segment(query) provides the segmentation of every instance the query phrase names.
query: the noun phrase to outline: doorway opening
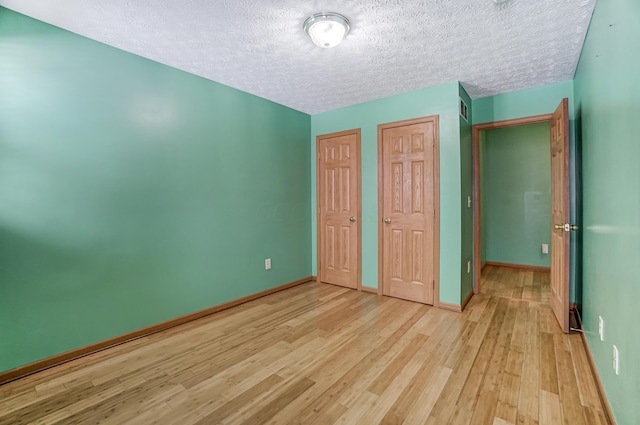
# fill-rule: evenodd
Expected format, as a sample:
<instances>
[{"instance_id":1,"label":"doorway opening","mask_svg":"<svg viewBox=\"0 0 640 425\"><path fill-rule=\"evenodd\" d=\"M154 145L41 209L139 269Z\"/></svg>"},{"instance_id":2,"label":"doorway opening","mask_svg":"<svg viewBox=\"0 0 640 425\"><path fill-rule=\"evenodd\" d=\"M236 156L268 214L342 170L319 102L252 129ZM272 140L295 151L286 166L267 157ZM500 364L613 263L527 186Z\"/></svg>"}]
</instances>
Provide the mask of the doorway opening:
<instances>
[{"instance_id":1,"label":"doorway opening","mask_svg":"<svg viewBox=\"0 0 640 425\"><path fill-rule=\"evenodd\" d=\"M482 132L480 141L481 251L481 264L484 269L487 265L504 266L550 272L550 250L551 194L550 145L549 141L550 127L548 122L488 130Z\"/></svg>"},{"instance_id":2,"label":"doorway opening","mask_svg":"<svg viewBox=\"0 0 640 425\"><path fill-rule=\"evenodd\" d=\"M548 230L541 235L549 240L547 251L550 258L550 303L559 324L564 332L569 332L569 271L570 267L569 206L569 145L568 100L564 98L554 113L543 115L476 125L473 128L474 213L474 293L481 293L481 276L483 253L483 239L481 231L483 227L483 202L481 157L483 133L492 130L546 123L549 127L548 131L550 166L549 215L546 215ZM541 229L537 213L545 198L544 194L533 190L528 194L525 190L520 201L521 214L529 213L533 226L528 232L529 244L538 237ZM518 228L518 223L501 223L498 216L496 225L505 227L508 231L506 235L498 235L498 239L503 245L523 236ZM502 265L518 265L518 255L517 250L509 250L506 258L515 258L514 262L504 261ZM503 199L497 209L513 210L516 205ZM535 250L539 248L542 255L542 244L535 243ZM517 183L509 181L507 186Z\"/></svg>"}]
</instances>

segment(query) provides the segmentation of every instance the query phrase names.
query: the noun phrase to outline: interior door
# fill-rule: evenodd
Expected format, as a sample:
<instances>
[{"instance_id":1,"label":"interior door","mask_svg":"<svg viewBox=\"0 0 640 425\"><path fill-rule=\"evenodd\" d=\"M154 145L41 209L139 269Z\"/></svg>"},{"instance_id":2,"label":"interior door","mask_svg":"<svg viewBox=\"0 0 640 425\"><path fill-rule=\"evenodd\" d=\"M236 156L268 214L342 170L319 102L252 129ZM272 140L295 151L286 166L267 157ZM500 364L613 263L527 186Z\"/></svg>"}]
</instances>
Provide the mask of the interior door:
<instances>
[{"instance_id":1,"label":"interior door","mask_svg":"<svg viewBox=\"0 0 640 425\"><path fill-rule=\"evenodd\" d=\"M437 277L438 257L437 253L438 243L438 191L439 187L438 172L438 116L380 125L378 129L379 161L379 233L380 237L379 250L379 273L383 294L427 304L434 304L434 294Z\"/></svg>"},{"instance_id":2,"label":"interior door","mask_svg":"<svg viewBox=\"0 0 640 425\"><path fill-rule=\"evenodd\" d=\"M361 284L361 265L360 258L361 254L360 161L360 129L317 136L317 178L318 234L318 281L357 289Z\"/></svg>"},{"instance_id":3,"label":"interior door","mask_svg":"<svg viewBox=\"0 0 640 425\"><path fill-rule=\"evenodd\" d=\"M568 101L565 97L554 113L550 124L551 140L551 194L552 224L551 247L551 274L550 278L551 292L551 305L555 315L564 333L569 333L569 307L570 233L570 212L569 147Z\"/></svg>"}]
</instances>

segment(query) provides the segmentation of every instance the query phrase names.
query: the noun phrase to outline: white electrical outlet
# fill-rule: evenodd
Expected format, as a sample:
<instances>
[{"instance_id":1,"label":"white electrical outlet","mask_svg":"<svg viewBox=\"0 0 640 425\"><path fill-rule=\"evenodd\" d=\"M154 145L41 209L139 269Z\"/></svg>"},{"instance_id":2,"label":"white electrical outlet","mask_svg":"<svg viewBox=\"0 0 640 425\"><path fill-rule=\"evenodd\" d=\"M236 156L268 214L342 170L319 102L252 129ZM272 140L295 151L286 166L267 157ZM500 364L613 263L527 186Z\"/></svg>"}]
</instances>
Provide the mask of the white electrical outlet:
<instances>
[{"instance_id":1,"label":"white electrical outlet","mask_svg":"<svg viewBox=\"0 0 640 425\"><path fill-rule=\"evenodd\" d=\"M265 270L270 270L271 268L271 258L267 258L266 260L265 258Z\"/></svg>"},{"instance_id":2,"label":"white electrical outlet","mask_svg":"<svg viewBox=\"0 0 640 425\"><path fill-rule=\"evenodd\" d=\"M468 205L468 208L471 208L472 201L471 200L471 196L468 196L468 201L467 199L468 203L467 201Z\"/></svg>"},{"instance_id":3,"label":"white electrical outlet","mask_svg":"<svg viewBox=\"0 0 640 425\"><path fill-rule=\"evenodd\" d=\"M467 274L469 274L471 270L471 263L469 260L467 263Z\"/></svg>"},{"instance_id":4,"label":"white electrical outlet","mask_svg":"<svg viewBox=\"0 0 640 425\"><path fill-rule=\"evenodd\" d=\"M544 254L548 254L549 252L549 245L547 244L542 244L542 253Z\"/></svg>"},{"instance_id":5,"label":"white electrical outlet","mask_svg":"<svg viewBox=\"0 0 640 425\"><path fill-rule=\"evenodd\" d=\"M601 341L604 341L604 322L602 316L598 316L598 330L599 336Z\"/></svg>"},{"instance_id":6,"label":"white electrical outlet","mask_svg":"<svg viewBox=\"0 0 640 425\"><path fill-rule=\"evenodd\" d=\"M617 348L616 345L613 345L613 368L615 372L616 375L619 375L619 353Z\"/></svg>"}]
</instances>

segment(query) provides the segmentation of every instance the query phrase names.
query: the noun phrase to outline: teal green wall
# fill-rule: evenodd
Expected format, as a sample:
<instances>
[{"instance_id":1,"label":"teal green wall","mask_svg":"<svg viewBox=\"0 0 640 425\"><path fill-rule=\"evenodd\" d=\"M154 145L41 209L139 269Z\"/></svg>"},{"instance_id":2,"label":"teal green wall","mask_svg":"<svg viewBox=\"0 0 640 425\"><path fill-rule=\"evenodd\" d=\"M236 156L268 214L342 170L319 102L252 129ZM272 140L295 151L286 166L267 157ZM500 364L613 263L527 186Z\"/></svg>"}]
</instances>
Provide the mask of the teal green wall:
<instances>
[{"instance_id":1,"label":"teal green wall","mask_svg":"<svg viewBox=\"0 0 640 425\"><path fill-rule=\"evenodd\" d=\"M485 225L482 229L481 239L485 244L485 261L550 267L550 255L541 253L541 243L550 244L551 207L550 202L550 166L549 123L538 124L489 130L485 132L483 163L484 173L484 203Z\"/></svg>"},{"instance_id":2,"label":"teal green wall","mask_svg":"<svg viewBox=\"0 0 640 425\"><path fill-rule=\"evenodd\" d=\"M0 342L0 372L5 370L311 275L309 175L310 116L207 80L146 60L0 8ZM264 258L273 258L273 270L264 271Z\"/></svg>"},{"instance_id":3,"label":"teal green wall","mask_svg":"<svg viewBox=\"0 0 640 425\"><path fill-rule=\"evenodd\" d=\"M582 151L583 200L583 322L588 342L618 425L640 425L640 333L636 325L640 295L640 275L637 269L640 256L640 169L638 162L640 155L639 131L640 127L640 92L637 81L640 71L639 43L640 37L640 3L636 0L602 0L597 3L575 76L576 112L580 130L578 141ZM612 368L612 347L615 343L620 350L620 375L616 376ZM598 315L604 318L605 340L601 342L598 336Z\"/></svg>"},{"instance_id":4,"label":"teal green wall","mask_svg":"<svg viewBox=\"0 0 640 425\"><path fill-rule=\"evenodd\" d=\"M377 125L385 123L431 115L439 115L440 151L440 301L459 304L461 300L460 296L461 220L460 214L461 204L460 135L458 115L458 81L442 85L318 114L311 116L311 144L315 153L315 137L319 135L361 127L362 207L362 285L376 288L378 284L378 218ZM313 272L316 273L317 248L316 243L316 214L312 215L312 250ZM316 210L316 183L314 178L310 186L312 210ZM315 176L315 154L310 159L311 175Z\"/></svg>"},{"instance_id":5,"label":"teal green wall","mask_svg":"<svg viewBox=\"0 0 640 425\"><path fill-rule=\"evenodd\" d=\"M460 140L461 188L460 194L461 198L461 295L463 300L473 289L473 205L469 206L468 201L468 197L473 198L473 166L472 155L473 151L472 138L472 103L471 99L463 87L459 84L459 96L467 104L468 110L468 121L464 120L459 114ZM467 272L467 263L470 262L471 267L469 272Z\"/></svg>"},{"instance_id":6,"label":"teal green wall","mask_svg":"<svg viewBox=\"0 0 640 425\"><path fill-rule=\"evenodd\" d=\"M477 124L504 120L539 115L552 113L564 97L569 98L570 108L570 120L573 120L573 82L571 81L557 83L484 98L474 99L473 104L474 113L473 118L473 123Z\"/></svg>"}]
</instances>

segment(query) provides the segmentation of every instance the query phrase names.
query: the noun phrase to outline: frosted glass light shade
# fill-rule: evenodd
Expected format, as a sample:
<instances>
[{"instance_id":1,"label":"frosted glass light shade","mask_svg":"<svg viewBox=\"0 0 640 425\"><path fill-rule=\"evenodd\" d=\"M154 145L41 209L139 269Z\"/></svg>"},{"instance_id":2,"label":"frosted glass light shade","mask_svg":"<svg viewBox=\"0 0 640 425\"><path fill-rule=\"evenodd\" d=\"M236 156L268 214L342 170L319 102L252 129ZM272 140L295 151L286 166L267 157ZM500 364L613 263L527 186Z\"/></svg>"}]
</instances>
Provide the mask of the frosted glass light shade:
<instances>
[{"instance_id":1,"label":"frosted glass light shade","mask_svg":"<svg viewBox=\"0 0 640 425\"><path fill-rule=\"evenodd\" d=\"M303 27L305 31L316 45L322 48L329 48L337 46L349 32L350 28L350 21L345 17L337 13L329 12L323 13L316 13L305 20Z\"/></svg>"}]
</instances>

